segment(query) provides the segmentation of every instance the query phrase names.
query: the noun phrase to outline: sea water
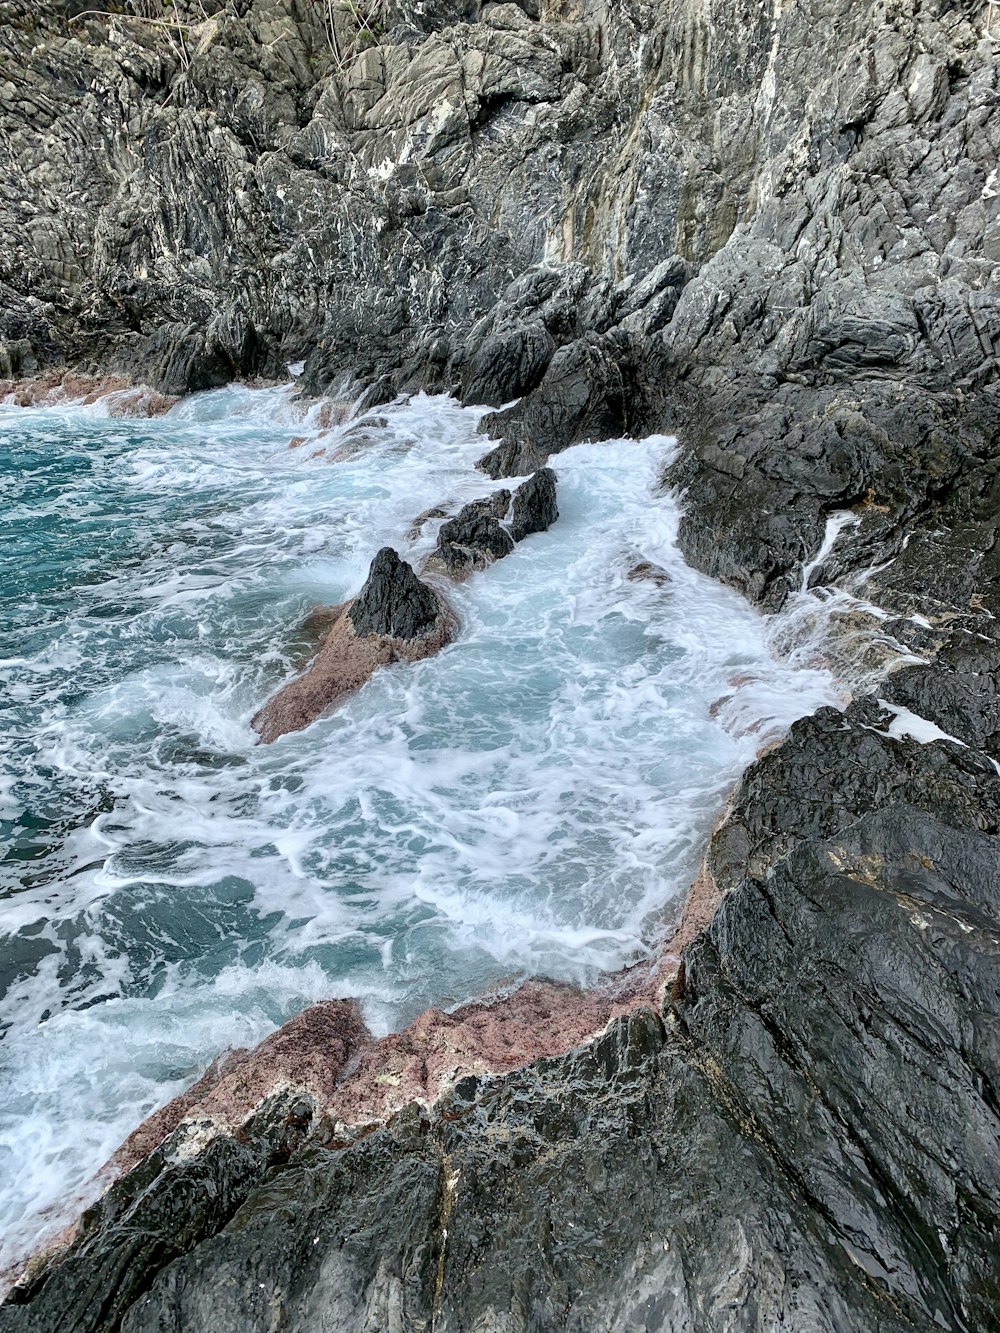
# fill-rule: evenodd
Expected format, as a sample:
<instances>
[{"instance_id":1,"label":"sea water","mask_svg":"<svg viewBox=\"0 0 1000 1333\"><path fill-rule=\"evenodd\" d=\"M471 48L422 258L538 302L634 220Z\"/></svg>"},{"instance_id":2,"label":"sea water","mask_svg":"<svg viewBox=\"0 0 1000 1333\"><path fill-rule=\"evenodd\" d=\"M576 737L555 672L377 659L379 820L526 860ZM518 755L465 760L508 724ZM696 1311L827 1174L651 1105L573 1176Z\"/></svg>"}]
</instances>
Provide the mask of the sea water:
<instances>
[{"instance_id":1,"label":"sea water","mask_svg":"<svg viewBox=\"0 0 1000 1333\"><path fill-rule=\"evenodd\" d=\"M400 1027L430 1003L447 1007L533 974L585 983L651 953L673 924L727 790L758 750L800 716L839 697L828 669L772 655L770 625L734 593L687 568L676 548L679 502L658 483L674 444L665 438L577 446L557 456L559 523L449 593L461 627L455 642L430 661L383 670L333 714L269 747L258 745L249 718L309 658L306 613L357 593L375 550L389 543L418 566L435 544L436 522L415 535L412 520L431 505L456 506L497 488L473 467L485 448L477 413L442 398L417 397L325 434L291 402L291 389L228 389L187 399L158 421L112 420L103 407L0 411L2 754L0 758L0 1267L18 1257L94 1190L93 1174L147 1113L187 1087L224 1048L254 1043L313 1000L356 996L376 1034Z\"/></svg>"}]
</instances>

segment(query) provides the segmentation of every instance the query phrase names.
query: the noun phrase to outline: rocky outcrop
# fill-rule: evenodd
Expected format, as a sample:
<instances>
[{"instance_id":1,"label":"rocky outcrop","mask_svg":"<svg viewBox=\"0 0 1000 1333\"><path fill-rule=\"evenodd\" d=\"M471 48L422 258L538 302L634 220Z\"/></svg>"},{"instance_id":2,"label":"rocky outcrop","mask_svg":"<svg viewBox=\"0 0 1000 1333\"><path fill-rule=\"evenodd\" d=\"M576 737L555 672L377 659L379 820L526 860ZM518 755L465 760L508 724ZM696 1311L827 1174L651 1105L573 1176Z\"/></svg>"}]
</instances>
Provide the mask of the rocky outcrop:
<instances>
[{"instance_id":1,"label":"rocky outcrop","mask_svg":"<svg viewBox=\"0 0 1000 1333\"><path fill-rule=\"evenodd\" d=\"M64 404L90 405L100 401L110 417L127 418L150 418L164 415L178 401L177 397L157 392L143 385L135 385L122 376L98 377L71 372L51 372L28 379L0 380L0 400L21 407L57 406Z\"/></svg>"},{"instance_id":2,"label":"rocky outcrop","mask_svg":"<svg viewBox=\"0 0 1000 1333\"><path fill-rule=\"evenodd\" d=\"M510 532L515 542L519 542L529 535L547 531L558 519L556 474L549 468L542 468L515 490L513 501Z\"/></svg>"},{"instance_id":3,"label":"rocky outcrop","mask_svg":"<svg viewBox=\"0 0 1000 1333\"><path fill-rule=\"evenodd\" d=\"M529 535L547 531L558 519L556 475L551 469L545 468L532 475L513 492L501 488L487 498L465 505L456 516L447 520L439 530L438 541L430 563L455 579L463 579L512 553L516 544Z\"/></svg>"},{"instance_id":4,"label":"rocky outcrop","mask_svg":"<svg viewBox=\"0 0 1000 1333\"><path fill-rule=\"evenodd\" d=\"M19 79L0 85L3 152L0 343L14 374L65 359L133 374L172 394L248 376L281 374L286 362L306 357L305 386L314 394L350 378L383 401L402 389L459 387L466 400L498 406L536 391L548 372L562 403L548 428L601 430L624 414L616 363L631 341L656 335L667 325L684 283L753 208L759 177L784 134L754 102L772 55L771 16L748 2L696 14L685 4L652 11L638 0L496 4L366 0L351 6L300 5L287 0L187 0L87 8L55 1L4 0L0 51ZM725 123L711 124L721 101Z\"/></svg>"},{"instance_id":5,"label":"rocky outcrop","mask_svg":"<svg viewBox=\"0 0 1000 1333\"><path fill-rule=\"evenodd\" d=\"M456 516L447 520L440 528L433 560L453 577L462 578L473 572L509 555L514 549L515 543L509 531L501 522L510 507L510 491L502 490L487 499L466 504Z\"/></svg>"},{"instance_id":6,"label":"rocky outcrop","mask_svg":"<svg viewBox=\"0 0 1000 1333\"><path fill-rule=\"evenodd\" d=\"M415 662L434 654L450 640L454 629L451 614L439 594L416 577L412 569L391 547L380 550L371 563L368 579L357 597L340 608L309 668L280 689L251 720L263 743L271 743L287 733L305 728L346 697L362 687L378 668L398 662Z\"/></svg>"},{"instance_id":7,"label":"rocky outcrop","mask_svg":"<svg viewBox=\"0 0 1000 1333\"><path fill-rule=\"evenodd\" d=\"M773 106L791 97L791 56L807 22L817 23L809 49L821 53L812 80L795 84L803 118L771 165L775 189L761 198L757 211L684 289L668 329L667 356L679 386L673 396L688 447L669 475L688 495L680 540L690 560L772 606L782 600L804 559L819 546L826 514L850 506L862 522L850 557L859 569L898 553L904 540L947 499L957 522L969 522L996 449L998 316L995 232L1000 223L990 166L1000 128L990 108L996 95L996 64L981 5L916 4L887 6L881 27L864 5L841 12L839 42L832 39L833 6L793 6L776 30Z\"/></svg>"},{"instance_id":8,"label":"rocky outcrop","mask_svg":"<svg viewBox=\"0 0 1000 1333\"><path fill-rule=\"evenodd\" d=\"M586 338L561 349L553 358L540 385L516 406L485 418L482 429L491 434L503 434L504 442L482 458L479 465L492 477L520 475L542 466L551 455L577 442L619 438L627 433L626 390L620 362L607 343L596 338Z\"/></svg>"},{"instance_id":9,"label":"rocky outcrop","mask_svg":"<svg viewBox=\"0 0 1000 1333\"><path fill-rule=\"evenodd\" d=\"M63 1263L0 1314L0 1329L243 1329L371 1326L417 1328L432 1317L443 1327L721 1329L897 1330L990 1328L998 1292L995 1240L1000 1226L1000 1072L993 1034L1000 1014L1000 899L995 872L1000 786L994 766L955 744L924 745L886 735L890 715L869 704L804 721L747 775L714 842L708 867L724 897L714 920L691 944L662 1010L652 990L587 1045L510 1073L468 1073L432 1102L415 1102L360 1136L322 1114L315 1096L289 1089L256 1107L236 1138L217 1133L196 1152L198 1118L121 1181L92 1214ZM437 1049L427 1033L408 1036L411 1071ZM397 1079L395 1057L384 1051L370 1065L383 1090Z\"/></svg>"},{"instance_id":10,"label":"rocky outcrop","mask_svg":"<svg viewBox=\"0 0 1000 1333\"><path fill-rule=\"evenodd\" d=\"M266 744L290 732L303 729L364 684L380 666L421 660L440 650L454 636L455 620L439 592L421 580L393 548L385 547L373 559L365 585L356 598L336 608L316 608L310 615L308 625L329 627L308 669L285 685L253 718L251 725ZM430 569L460 580L510 554L524 537L547 530L558 517L555 473L544 468L511 493L501 489L486 498L464 506L457 515L441 524L436 548L428 564ZM418 530L432 513L418 517L414 530Z\"/></svg>"},{"instance_id":11,"label":"rocky outcrop","mask_svg":"<svg viewBox=\"0 0 1000 1333\"><path fill-rule=\"evenodd\" d=\"M425 636L434 626L441 614L441 603L434 591L419 580L408 563L402 560L392 548L386 547L379 551L373 559L365 585L347 612L357 638L380 637L409 641Z\"/></svg>"}]
</instances>

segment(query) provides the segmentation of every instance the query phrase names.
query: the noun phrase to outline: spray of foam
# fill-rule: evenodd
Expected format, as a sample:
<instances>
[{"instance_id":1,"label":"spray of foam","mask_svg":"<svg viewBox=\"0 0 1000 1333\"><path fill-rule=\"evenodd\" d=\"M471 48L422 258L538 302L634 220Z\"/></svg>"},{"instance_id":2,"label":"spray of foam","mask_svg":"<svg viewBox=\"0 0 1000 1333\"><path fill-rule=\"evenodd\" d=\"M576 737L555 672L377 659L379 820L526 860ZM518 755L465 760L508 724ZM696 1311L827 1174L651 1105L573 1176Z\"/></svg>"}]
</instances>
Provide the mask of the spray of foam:
<instances>
[{"instance_id":1,"label":"spray of foam","mask_svg":"<svg viewBox=\"0 0 1000 1333\"><path fill-rule=\"evenodd\" d=\"M780 614L770 619L767 638L773 652L794 665L822 665L834 674L846 699L853 693L873 689L887 674L903 665L923 661L888 631L888 614L864 596L862 590L879 567L864 568L849 576L842 584L830 585L817 581L834 550L843 544L843 535L861 525L859 516L850 511L834 511L827 518L823 540L815 556L803 566L799 589L790 595Z\"/></svg>"}]
</instances>

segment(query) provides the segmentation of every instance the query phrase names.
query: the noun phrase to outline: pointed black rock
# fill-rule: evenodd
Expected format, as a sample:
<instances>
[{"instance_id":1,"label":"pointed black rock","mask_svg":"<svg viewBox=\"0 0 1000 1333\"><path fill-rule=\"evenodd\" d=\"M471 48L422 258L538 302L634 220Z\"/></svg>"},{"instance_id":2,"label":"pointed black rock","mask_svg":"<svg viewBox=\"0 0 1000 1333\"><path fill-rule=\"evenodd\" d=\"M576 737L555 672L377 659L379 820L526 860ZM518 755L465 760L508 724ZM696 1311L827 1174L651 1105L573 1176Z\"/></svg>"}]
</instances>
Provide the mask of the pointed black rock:
<instances>
[{"instance_id":1,"label":"pointed black rock","mask_svg":"<svg viewBox=\"0 0 1000 1333\"><path fill-rule=\"evenodd\" d=\"M515 542L520 542L525 537L534 533L547 531L558 518L559 514L556 498L556 478L553 470L547 467L539 470L515 491L513 501L513 512L510 531Z\"/></svg>"},{"instance_id":2,"label":"pointed black rock","mask_svg":"<svg viewBox=\"0 0 1000 1333\"><path fill-rule=\"evenodd\" d=\"M367 581L348 612L357 636L385 635L404 640L415 639L428 632L439 616L441 609L438 599L430 587L420 581L409 564L401 559L393 548L385 547L380 550L372 561Z\"/></svg>"}]
</instances>

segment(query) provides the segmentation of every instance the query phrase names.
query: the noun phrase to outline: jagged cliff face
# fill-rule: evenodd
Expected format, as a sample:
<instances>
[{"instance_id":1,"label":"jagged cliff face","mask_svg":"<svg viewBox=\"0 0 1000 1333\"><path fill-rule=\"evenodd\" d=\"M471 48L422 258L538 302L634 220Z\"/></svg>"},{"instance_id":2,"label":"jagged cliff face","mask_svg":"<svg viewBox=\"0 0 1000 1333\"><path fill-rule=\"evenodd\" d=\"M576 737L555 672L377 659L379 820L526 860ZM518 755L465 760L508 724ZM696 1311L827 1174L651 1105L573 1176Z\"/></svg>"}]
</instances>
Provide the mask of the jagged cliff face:
<instances>
[{"instance_id":1,"label":"jagged cliff face","mask_svg":"<svg viewBox=\"0 0 1000 1333\"><path fill-rule=\"evenodd\" d=\"M257 0L181 13L186 30L70 13L84 5L1 5L4 83L0 84L2 355L13 374L62 361L129 372L173 393L307 360L306 386L324 392L351 378L373 403L414 387L447 388L502 409L487 418L492 475L522 474L573 441L656 427L678 429L684 447L669 479L687 490L682 542L691 561L775 606L818 548L828 513L851 508L859 525L850 546L826 562L826 578L879 565L864 587L924 662L894 673L876 698L804 723L746 776L709 861L726 901L659 1011L621 1021L590 1049L500 1078L465 1079L443 1104L406 1114L352 1145L323 1139L308 1099L266 1105L241 1133L197 1153L183 1136L152 1155L94 1212L66 1262L0 1314L0 1328L584 1330L988 1330L1000 1304L1000 890L997 877L1000 739L997 545L1000 81L983 3L667 0L663 4L410 2L337 15L332 40L318 2ZM919 745L893 717L905 708L956 739Z\"/></svg>"},{"instance_id":2,"label":"jagged cliff face","mask_svg":"<svg viewBox=\"0 0 1000 1333\"><path fill-rule=\"evenodd\" d=\"M5 156L0 273L8 287L8 355L123 365L175 391L234 374L279 373L285 361L310 354L316 382L406 371L405 379L452 385L460 379L469 328L492 311L511 281L536 264L584 264L598 282L643 278L674 253L701 266L749 219L786 253L795 242L799 264L772 306L786 314L806 307L837 270L862 282L879 268L879 288L912 291L943 278L981 288L996 240L982 195L994 147L982 114L993 88L988 59L976 56L984 6L927 4L635 3L369 3L375 28L360 28L336 5L342 31L331 45L321 0L258 0L171 8L183 25L72 14L83 5L3 5L4 82L0 87ZM564 311L564 321L606 331L623 308L588 277L589 307ZM947 110L950 135L936 132Z\"/></svg>"}]
</instances>

